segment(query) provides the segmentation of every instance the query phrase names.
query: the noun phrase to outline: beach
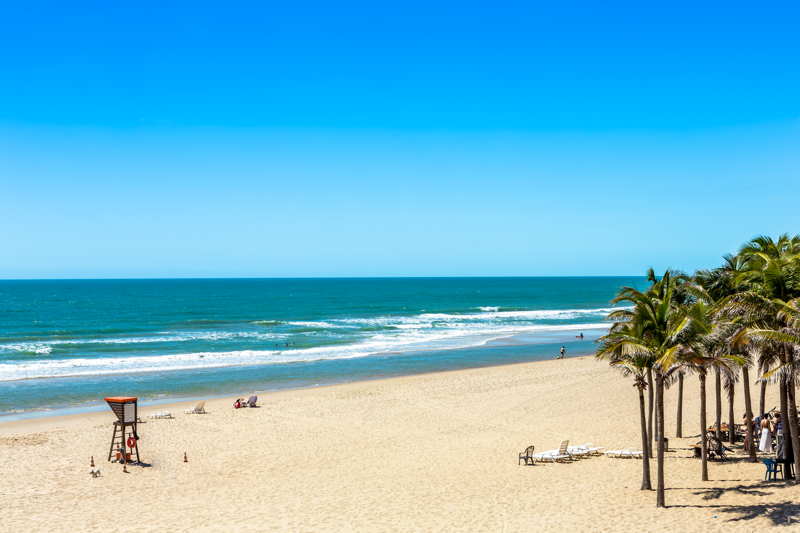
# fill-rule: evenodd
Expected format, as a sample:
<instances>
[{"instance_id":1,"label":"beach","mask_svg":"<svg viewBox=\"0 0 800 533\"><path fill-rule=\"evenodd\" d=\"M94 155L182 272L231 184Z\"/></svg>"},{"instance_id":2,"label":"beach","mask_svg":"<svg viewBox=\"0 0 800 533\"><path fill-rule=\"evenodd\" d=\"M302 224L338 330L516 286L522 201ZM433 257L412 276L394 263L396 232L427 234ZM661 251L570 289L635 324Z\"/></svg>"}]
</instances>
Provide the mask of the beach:
<instances>
[{"instance_id":1,"label":"beach","mask_svg":"<svg viewBox=\"0 0 800 533\"><path fill-rule=\"evenodd\" d=\"M655 509L655 492L640 490L641 460L590 457L564 464L518 465L517 454L532 443L538 451L556 448L562 439L612 448L640 448L637 395L631 381L590 356L435 373L262 394L259 409L232 409L233 397L208 401L205 415L184 415L189 403L140 408L140 451L148 467L131 466L127 475L118 464L106 462L113 421L112 411L0 423L0 531L517 531L750 531L800 522L800 488L784 486L784 482L763 482L764 465L739 461L740 450L726 463L709 462L710 482L700 482L700 462L690 457L695 438L674 439L675 390L666 392L665 420L670 446L666 461L667 509ZM693 377L686 379L684 435L699 434L698 381ZM167 408L175 415L175 420L149 420L148 413ZM103 474L98 479L89 476L91 455ZM737 418L744 411L740 387L736 401ZM713 422L713 392L709 390L709 423ZM770 387L768 406L778 403Z\"/></svg>"}]
</instances>

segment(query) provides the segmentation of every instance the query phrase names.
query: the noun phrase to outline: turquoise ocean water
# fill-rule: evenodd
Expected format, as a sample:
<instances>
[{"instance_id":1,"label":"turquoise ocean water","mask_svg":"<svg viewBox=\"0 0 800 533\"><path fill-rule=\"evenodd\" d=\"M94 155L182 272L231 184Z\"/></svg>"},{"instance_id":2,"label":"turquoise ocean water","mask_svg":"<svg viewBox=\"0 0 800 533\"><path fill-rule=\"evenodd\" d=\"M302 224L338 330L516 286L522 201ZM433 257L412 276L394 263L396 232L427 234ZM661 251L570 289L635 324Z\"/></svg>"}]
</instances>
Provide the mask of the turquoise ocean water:
<instances>
[{"instance_id":1,"label":"turquoise ocean water","mask_svg":"<svg viewBox=\"0 0 800 533\"><path fill-rule=\"evenodd\" d=\"M562 278L245 279L0 281L0 420L96 407L106 395L138 395L144 402L321 385L354 380L553 358L563 343L570 355L592 353L595 340L608 329L604 319L613 296L622 285L642 286L644 278L604 277Z\"/></svg>"}]
</instances>

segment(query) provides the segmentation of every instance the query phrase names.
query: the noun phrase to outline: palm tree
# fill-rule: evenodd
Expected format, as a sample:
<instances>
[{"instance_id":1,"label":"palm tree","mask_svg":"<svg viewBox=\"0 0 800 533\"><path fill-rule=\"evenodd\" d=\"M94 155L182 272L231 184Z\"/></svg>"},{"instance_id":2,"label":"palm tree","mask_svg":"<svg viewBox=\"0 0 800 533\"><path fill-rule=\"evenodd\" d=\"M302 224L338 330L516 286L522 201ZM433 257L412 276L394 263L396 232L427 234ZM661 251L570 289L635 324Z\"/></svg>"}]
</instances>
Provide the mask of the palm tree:
<instances>
[{"instance_id":1,"label":"palm tree","mask_svg":"<svg viewBox=\"0 0 800 533\"><path fill-rule=\"evenodd\" d=\"M703 303L687 305L684 300L685 294L680 290L685 278L671 271L666 272L657 280L651 268L647 273L652 285L644 292L628 287L623 287L611 303L625 302L632 305L632 309L612 312L608 317L618 322L612 327L612 331L624 329L626 322L634 322L631 331L636 331L636 335L616 339L615 350L622 353L639 354L652 362L652 370L655 383L655 428L657 447L657 503L657 507L665 507L664 466L664 403L663 398L665 383L678 367L680 351L692 345L705 330L705 311L696 308Z\"/></svg>"},{"instance_id":2,"label":"palm tree","mask_svg":"<svg viewBox=\"0 0 800 533\"><path fill-rule=\"evenodd\" d=\"M734 294L747 289L748 285L742 281L741 276L747 269L747 261L743 255L723 255L723 266L710 270L701 270L695 273L694 280L697 285L693 287L695 296L713 306L718 311L725 300ZM745 427L752 428L753 423L753 409L750 396L750 382L748 370L749 358L743 356L741 366L744 385L745 415ZM722 406L720 374L718 367L715 373L715 383L714 392L716 397L715 424L717 438L722 440L721 430ZM719 339L727 345L724 349L731 351L730 341L738 331L737 327L733 324L725 324L724 328L727 338ZM729 402L729 419L731 435L735 435L733 431L733 417L730 413L733 405L734 388L728 388ZM725 316L718 312L711 319L721 328L725 322ZM757 460L754 447L748 446L747 450L753 463ZM763 400L766 389L762 387L761 395L762 401L761 408L763 412ZM746 444L750 444L752 439L748 439Z\"/></svg>"},{"instance_id":3,"label":"palm tree","mask_svg":"<svg viewBox=\"0 0 800 533\"><path fill-rule=\"evenodd\" d=\"M769 322L763 327L750 327L742 331L740 338L745 342L759 343L764 352L778 353L778 358L770 360L764 358L763 367L771 369L764 372L761 380L777 377L780 387L780 400L782 419L788 422L789 436L794 457L795 471L800 473L800 450L795 391L798 375L800 375L800 361L794 356L800 349L800 298L796 298L784 303L778 299L762 301L760 307L774 314L774 320L760 322ZM787 428L784 421L784 434Z\"/></svg>"},{"instance_id":4,"label":"palm tree","mask_svg":"<svg viewBox=\"0 0 800 533\"><path fill-rule=\"evenodd\" d=\"M600 340L601 346L596 354L597 358L609 361L612 366L622 370L623 374L633 377L635 386L638 392L640 420L640 428L643 454L641 490L652 490L649 464L650 454L644 391L648 387L647 374L652 366L652 360L648 351L638 349L634 347L642 338L642 325L637 321L619 323L613 327L609 333Z\"/></svg>"},{"instance_id":5,"label":"palm tree","mask_svg":"<svg viewBox=\"0 0 800 533\"><path fill-rule=\"evenodd\" d=\"M777 374L779 379L782 419L789 422L784 424L784 438L788 438L794 453L795 468L800 468L800 437L797 419L794 409L794 384L796 380L795 343L791 341L793 327L788 319L787 306L790 299L800 295L800 236L790 237L784 234L776 240L763 236L753 239L742 248L739 255L744 262L744 269L736 275L736 280L743 290L727 298L725 312L746 327L737 337L740 343L753 342L759 345L762 384L766 382L765 378Z\"/></svg>"}]
</instances>

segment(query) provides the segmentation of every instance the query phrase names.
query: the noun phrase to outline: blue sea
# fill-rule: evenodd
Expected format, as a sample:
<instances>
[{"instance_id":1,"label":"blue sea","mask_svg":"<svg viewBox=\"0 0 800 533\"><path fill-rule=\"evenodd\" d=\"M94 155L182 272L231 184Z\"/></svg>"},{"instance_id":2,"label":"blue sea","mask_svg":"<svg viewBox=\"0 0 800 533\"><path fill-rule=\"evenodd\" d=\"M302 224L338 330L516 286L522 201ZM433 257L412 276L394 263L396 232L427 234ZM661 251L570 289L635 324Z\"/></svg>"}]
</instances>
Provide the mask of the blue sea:
<instances>
[{"instance_id":1,"label":"blue sea","mask_svg":"<svg viewBox=\"0 0 800 533\"><path fill-rule=\"evenodd\" d=\"M0 281L0 420L97 409L106 395L135 395L148 402L307 387L357 380L554 358L564 344L568 356L593 353L596 339L607 331L610 300L622 285L643 286L645 279L636 277L526 278L224 279Z\"/></svg>"}]
</instances>

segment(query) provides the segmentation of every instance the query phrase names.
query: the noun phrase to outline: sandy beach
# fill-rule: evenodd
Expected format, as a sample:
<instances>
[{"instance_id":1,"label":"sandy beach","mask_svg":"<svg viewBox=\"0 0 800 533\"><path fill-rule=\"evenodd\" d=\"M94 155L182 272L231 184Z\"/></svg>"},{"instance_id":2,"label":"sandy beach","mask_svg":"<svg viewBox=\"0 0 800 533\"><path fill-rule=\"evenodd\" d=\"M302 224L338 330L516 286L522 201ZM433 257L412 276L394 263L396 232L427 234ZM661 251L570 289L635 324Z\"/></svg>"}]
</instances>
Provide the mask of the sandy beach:
<instances>
[{"instance_id":1,"label":"sandy beach","mask_svg":"<svg viewBox=\"0 0 800 533\"><path fill-rule=\"evenodd\" d=\"M667 509L655 509L655 492L640 492L641 461L589 457L567 464L518 465L517 454L531 443L540 451L555 448L562 439L614 448L639 446L638 404L632 382L590 357L577 358L412 376L260 395L261 408L233 410L230 399L208 401L206 415L183 415L185 404L139 408L146 423L140 425L142 459L153 466L131 467L126 475L120 465L105 462L114 415L110 412L11 422L0 425L0 531L129 531L138 533L172 531L654 531L751 531L800 523L800 488L784 486L784 482L763 482L764 466L740 461L741 449L726 463L710 462L710 482L701 482L699 461L690 457L695 438L674 439L675 390L666 393L666 425L671 447L666 465ZM687 378L683 433L695 436L699 433L697 379ZM148 420L148 413L166 408L175 414L175 420ZM89 457L93 455L103 476L90 477ZM709 389L709 422L713 420L713 381ZM738 389L736 414L743 413L743 394ZM778 404L770 390L769 406Z\"/></svg>"}]
</instances>

